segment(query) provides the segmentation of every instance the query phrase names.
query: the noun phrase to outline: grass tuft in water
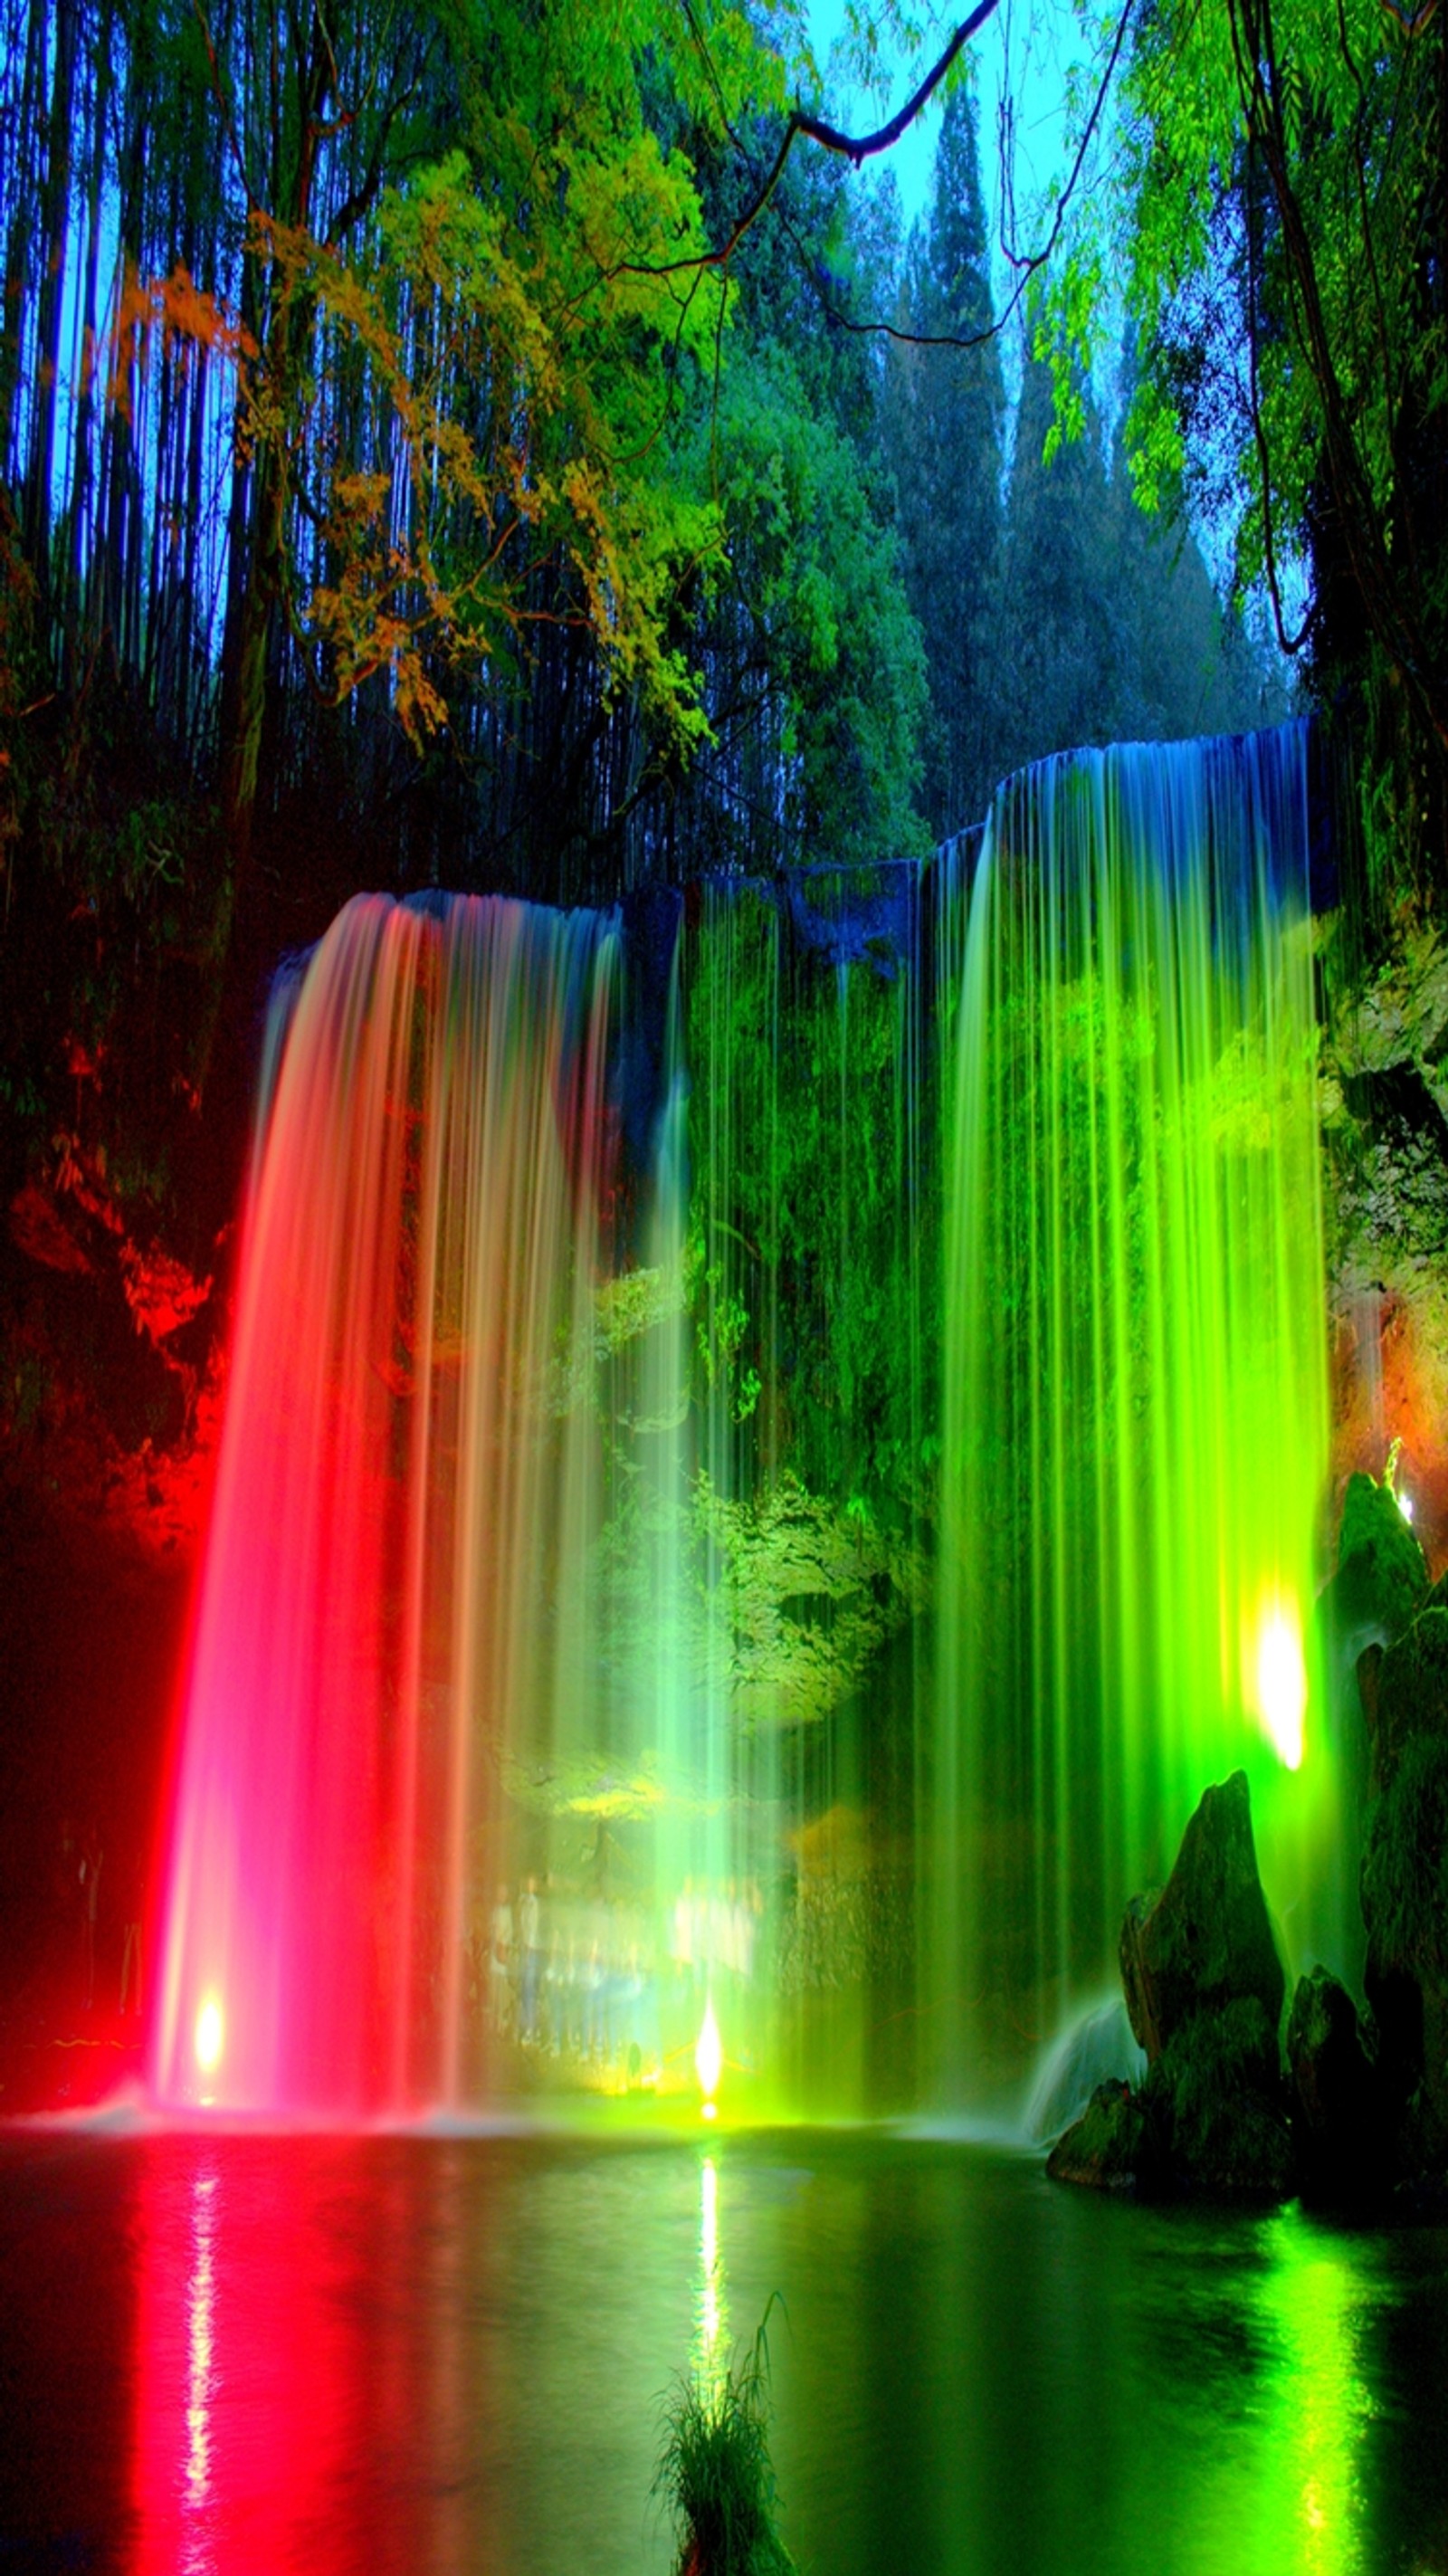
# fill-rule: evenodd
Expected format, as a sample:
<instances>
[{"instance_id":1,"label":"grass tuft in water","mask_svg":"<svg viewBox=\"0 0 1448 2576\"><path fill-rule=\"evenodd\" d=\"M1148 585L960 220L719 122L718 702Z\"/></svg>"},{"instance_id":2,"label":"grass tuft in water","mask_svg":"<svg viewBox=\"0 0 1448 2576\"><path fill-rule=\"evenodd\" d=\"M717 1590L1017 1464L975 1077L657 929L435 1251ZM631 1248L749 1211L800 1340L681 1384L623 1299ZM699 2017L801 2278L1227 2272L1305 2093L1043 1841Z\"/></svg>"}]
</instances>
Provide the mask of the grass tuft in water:
<instances>
[{"instance_id":1,"label":"grass tuft in water","mask_svg":"<svg viewBox=\"0 0 1448 2576\"><path fill-rule=\"evenodd\" d=\"M667 2500L679 2538L678 2576L795 2576L795 2565L776 2528L780 2502L769 2447L769 2372L767 2327L772 2298L750 2347L725 2370L682 2378L663 2406L663 2445L651 2492Z\"/></svg>"}]
</instances>

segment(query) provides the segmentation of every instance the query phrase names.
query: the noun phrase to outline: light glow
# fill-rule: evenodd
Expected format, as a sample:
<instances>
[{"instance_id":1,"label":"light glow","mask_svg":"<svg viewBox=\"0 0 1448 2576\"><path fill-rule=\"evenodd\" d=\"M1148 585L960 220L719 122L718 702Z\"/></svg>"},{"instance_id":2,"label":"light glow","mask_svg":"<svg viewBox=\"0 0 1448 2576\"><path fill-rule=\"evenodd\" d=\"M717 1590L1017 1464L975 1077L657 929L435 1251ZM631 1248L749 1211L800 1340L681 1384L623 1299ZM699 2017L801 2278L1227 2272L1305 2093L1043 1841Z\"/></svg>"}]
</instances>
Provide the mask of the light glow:
<instances>
[{"instance_id":1,"label":"light glow","mask_svg":"<svg viewBox=\"0 0 1448 2576\"><path fill-rule=\"evenodd\" d=\"M1256 1659L1256 1699L1264 1730L1288 1770L1297 1771L1303 1757L1303 1725L1307 1688L1300 1624L1294 1609L1277 1602L1265 1615L1259 1632Z\"/></svg>"},{"instance_id":2,"label":"light glow","mask_svg":"<svg viewBox=\"0 0 1448 2576\"><path fill-rule=\"evenodd\" d=\"M723 2067L723 2049L711 1995L706 2001L705 2011L695 2051L695 2066L704 2100L704 2116L709 2119L716 2115L713 2097L717 2091Z\"/></svg>"},{"instance_id":3,"label":"light glow","mask_svg":"<svg viewBox=\"0 0 1448 2576\"><path fill-rule=\"evenodd\" d=\"M1395 1496L1400 1513L1406 1522L1411 1524L1414 1514L1413 1498L1405 1492L1398 1492Z\"/></svg>"},{"instance_id":4,"label":"light glow","mask_svg":"<svg viewBox=\"0 0 1448 2576\"><path fill-rule=\"evenodd\" d=\"M722 2328L724 2323L723 2272L720 2256L718 2217L718 2174L712 2157L705 2157L701 2175L700 2297L699 2308L699 2364L706 2377L717 2373Z\"/></svg>"},{"instance_id":5,"label":"light glow","mask_svg":"<svg viewBox=\"0 0 1448 2576\"><path fill-rule=\"evenodd\" d=\"M211 2076L219 2067L224 2050L225 2036L224 2016L220 2001L213 1993L203 1999L197 2015L194 2044L197 2065L203 2075Z\"/></svg>"}]
</instances>

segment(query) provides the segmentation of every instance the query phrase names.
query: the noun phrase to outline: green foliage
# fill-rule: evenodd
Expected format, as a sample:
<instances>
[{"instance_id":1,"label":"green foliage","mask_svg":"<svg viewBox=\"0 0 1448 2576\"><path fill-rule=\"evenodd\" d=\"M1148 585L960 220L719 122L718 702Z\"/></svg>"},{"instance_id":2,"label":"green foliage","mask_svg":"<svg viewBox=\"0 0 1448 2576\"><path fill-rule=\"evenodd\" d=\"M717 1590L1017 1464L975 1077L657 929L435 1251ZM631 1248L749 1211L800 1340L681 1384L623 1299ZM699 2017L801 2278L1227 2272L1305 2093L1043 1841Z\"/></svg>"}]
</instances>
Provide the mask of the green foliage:
<instances>
[{"instance_id":1,"label":"green foliage","mask_svg":"<svg viewBox=\"0 0 1448 2576\"><path fill-rule=\"evenodd\" d=\"M930 696L924 797L934 833L942 837L983 815L991 786L999 673L993 666L1004 533L1000 492L1005 396L997 342L988 336L976 348L925 345L945 335L966 340L989 332L992 320L988 243L978 164L976 109L970 94L957 88L947 101L938 137L934 191L927 221L911 233L901 286L901 321L922 343L892 343L883 399L890 449L896 461L909 596L925 638Z\"/></svg>"},{"instance_id":2,"label":"green foliage","mask_svg":"<svg viewBox=\"0 0 1448 2576\"><path fill-rule=\"evenodd\" d=\"M901 586L883 492L851 438L827 415L813 410L801 370L777 343L756 352L753 365L732 369L708 434L726 460L725 511L728 560L717 624L738 619L738 639L773 712L773 752L784 779L784 822L790 856L854 860L922 851L927 841L911 800L919 765L914 750L926 684L920 640Z\"/></svg>"},{"instance_id":3,"label":"green foliage","mask_svg":"<svg viewBox=\"0 0 1448 2576\"><path fill-rule=\"evenodd\" d=\"M651 2491L667 2503L679 2538L679 2576L789 2576L794 2564L777 2530L779 2500L769 2447L768 2308L751 2345L719 2374L701 2372L681 2381L663 2409L663 2447Z\"/></svg>"},{"instance_id":4,"label":"green foliage","mask_svg":"<svg viewBox=\"0 0 1448 2576\"><path fill-rule=\"evenodd\" d=\"M1038 343L1056 374L1055 431L1068 423L1109 303L1123 295L1142 360L1125 435L1136 496L1153 513L1184 491L1215 526L1234 531L1237 594L1266 593L1289 650L1310 643L1314 676L1324 697L1351 690L1360 767L1368 898L1379 908L1443 881L1448 698L1443 679L1448 613L1448 518L1443 501L1448 434L1448 307L1442 258L1445 32L1442 11L1403 16L1373 0L1224 0L1219 8L1169 0L1135 14L1125 49L1111 184L1090 188L1038 309Z\"/></svg>"},{"instance_id":5,"label":"green foliage","mask_svg":"<svg viewBox=\"0 0 1448 2576\"><path fill-rule=\"evenodd\" d=\"M701 1398L718 1385L744 1433L723 1482L748 1494L758 1474L790 1467L813 1494L861 1498L883 1527L896 1527L934 1509L927 1427L934 1422L933 1362L939 1198L928 1177L939 1166L938 1092L918 981L855 962L841 969L793 951L792 938L770 900L742 886L707 907L688 970L693 1235L707 1254L694 1272ZM859 900L865 888L835 891L826 879L820 902Z\"/></svg>"},{"instance_id":6,"label":"green foliage","mask_svg":"<svg viewBox=\"0 0 1448 2576\"><path fill-rule=\"evenodd\" d=\"M1026 365L1009 492L1002 603L995 634L999 659L995 765L1002 774L1056 749L1247 730L1288 712L1236 618L1223 611L1196 544L1183 526L1148 521L1133 502L1119 433L1107 435L1084 376L1071 379L1080 408L1079 435L1052 444L1063 415L1052 365Z\"/></svg>"}]
</instances>

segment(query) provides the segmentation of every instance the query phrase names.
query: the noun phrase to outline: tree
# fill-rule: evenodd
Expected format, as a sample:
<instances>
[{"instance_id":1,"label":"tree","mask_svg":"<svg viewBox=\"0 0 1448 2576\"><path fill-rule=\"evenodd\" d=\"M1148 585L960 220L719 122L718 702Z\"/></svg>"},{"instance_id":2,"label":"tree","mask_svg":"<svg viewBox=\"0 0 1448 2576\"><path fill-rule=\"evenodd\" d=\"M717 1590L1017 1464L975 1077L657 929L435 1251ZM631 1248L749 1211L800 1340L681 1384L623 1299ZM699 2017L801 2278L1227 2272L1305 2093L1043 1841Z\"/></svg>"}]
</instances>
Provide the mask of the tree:
<instances>
[{"instance_id":1,"label":"tree","mask_svg":"<svg viewBox=\"0 0 1448 2576\"><path fill-rule=\"evenodd\" d=\"M991 747L997 776L1051 753L1080 745L1242 730L1286 711L1282 693L1233 614L1223 610L1189 528L1162 512L1148 518L1134 500L1119 424L1108 434L1087 381L1076 388L1082 427L1077 439L1052 441L1059 401L1051 369L1043 361L1025 361L1009 488L995 696L999 722Z\"/></svg>"},{"instance_id":2,"label":"tree","mask_svg":"<svg viewBox=\"0 0 1448 2576\"><path fill-rule=\"evenodd\" d=\"M1309 653L1329 693L1348 683L1359 703L1368 840L1384 879L1448 873L1448 314L1448 180L1445 175L1448 38L1441 10L1366 0L1233 0L1216 10L1168 0L1134 19L1121 98L1125 184L1097 196L1094 237L1080 239L1053 292L1050 318L1059 362L1091 336L1107 275L1123 277L1144 366L1129 433L1137 491L1151 505L1182 477L1210 503L1236 503L1238 585L1265 584L1285 649ZM1314 577L1305 603L1292 573L1307 558Z\"/></svg>"},{"instance_id":3,"label":"tree","mask_svg":"<svg viewBox=\"0 0 1448 2576\"><path fill-rule=\"evenodd\" d=\"M929 220L911 234L901 301L906 329L917 338L891 342L887 398L890 449L899 462L907 589L924 636L930 689L930 721L926 744L925 807L937 839L981 814L991 786L992 701L1002 542L1001 479L1005 395L993 314L974 98L962 85L948 94L940 126ZM929 345L949 337L978 341L978 346Z\"/></svg>"}]
</instances>

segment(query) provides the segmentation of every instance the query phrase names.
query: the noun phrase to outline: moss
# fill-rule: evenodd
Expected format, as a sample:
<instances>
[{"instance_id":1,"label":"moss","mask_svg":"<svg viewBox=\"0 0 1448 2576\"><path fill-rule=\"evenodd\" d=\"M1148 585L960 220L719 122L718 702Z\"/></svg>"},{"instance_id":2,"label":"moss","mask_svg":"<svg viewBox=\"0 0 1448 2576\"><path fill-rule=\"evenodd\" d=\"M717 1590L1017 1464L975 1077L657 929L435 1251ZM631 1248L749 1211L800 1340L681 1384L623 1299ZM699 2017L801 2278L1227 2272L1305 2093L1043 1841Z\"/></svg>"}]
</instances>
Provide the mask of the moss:
<instances>
[{"instance_id":1,"label":"moss","mask_svg":"<svg viewBox=\"0 0 1448 2576\"><path fill-rule=\"evenodd\" d=\"M1428 1576L1422 1548L1402 1514L1390 1486L1358 1472L1348 1479L1339 1536L1338 1569L1331 1588L1332 1611L1340 1626L1351 1628L1374 1624L1392 1637L1400 1635L1416 1614L1428 1590Z\"/></svg>"},{"instance_id":2,"label":"moss","mask_svg":"<svg viewBox=\"0 0 1448 2576\"><path fill-rule=\"evenodd\" d=\"M1197 2190L1281 2200L1296 2190L1296 2159L1283 2105L1276 2031L1256 1996L1244 1996L1217 2009L1197 2014L1176 2032L1148 2077L1142 2096L1148 2111L1157 2111L1169 2133L1171 2163L1181 2179Z\"/></svg>"},{"instance_id":3,"label":"moss","mask_svg":"<svg viewBox=\"0 0 1448 2576\"><path fill-rule=\"evenodd\" d=\"M881 1532L861 1516L808 1492L793 1476L783 1475L754 1500L731 1502L701 1476L695 1490L696 1536L715 1575L706 1590L707 1614L721 1632L716 1669L727 1670L735 1712L744 1722L811 1721L824 1717L850 1694L882 1646L928 1599L929 1573L923 1553L906 1541Z\"/></svg>"},{"instance_id":4,"label":"moss","mask_svg":"<svg viewBox=\"0 0 1448 2576\"><path fill-rule=\"evenodd\" d=\"M934 1517L940 1181L938 1056L928 1021L928 960L866 950L846 961L804 943L772 894L741 886L707 899L689 967L691 1261L696 1405L711 1442L710 1469L718 1486L741 1496L784 1469L812 1492L862 1501L877 1519L898 1524Z\"/></svg>"},{"instance_id":5,"label":"moss","mask_svg":"<svg viewBox=\"0 0 1448 2576\"><path fill-rule=\"evenodd\" d=\"M1361 1876L1362 1905L1369 1936L1370 1957L1382 1970L1440 1983L1448 1974L1448 1734L1424 1733L1408 1738L1389 1785L1371 1808Z\"/></svg>"},{"instance_id":6,"label":"moss","mask_svg":"<svg viewBox=\"0 0 1448 2576\"><path fill-rule=\"evenodd\" d=\"M1052 2179L1114 2190L1130 2188L1147 2175L1154 2162L1149 2122L1145 2108L1124 2081L1116 2080L1098 2086L1085 2112L1057 2141L1048 2158L1047 2170Z\"/></svg>"},{"instance_id":7,"label":"moss","mask_svg":"<svg viewBox=\"0 0 1448 2576\"><path fill-rule=\"evenodd\" d=\"M1417 1735L1448 1736L1448 1608L1433 1601L1382 1657L1377 1679L1374 1748L1377 1778L1384 1785L1388 1784L1410 1739Z\"/></svg>"}]
</instances>

